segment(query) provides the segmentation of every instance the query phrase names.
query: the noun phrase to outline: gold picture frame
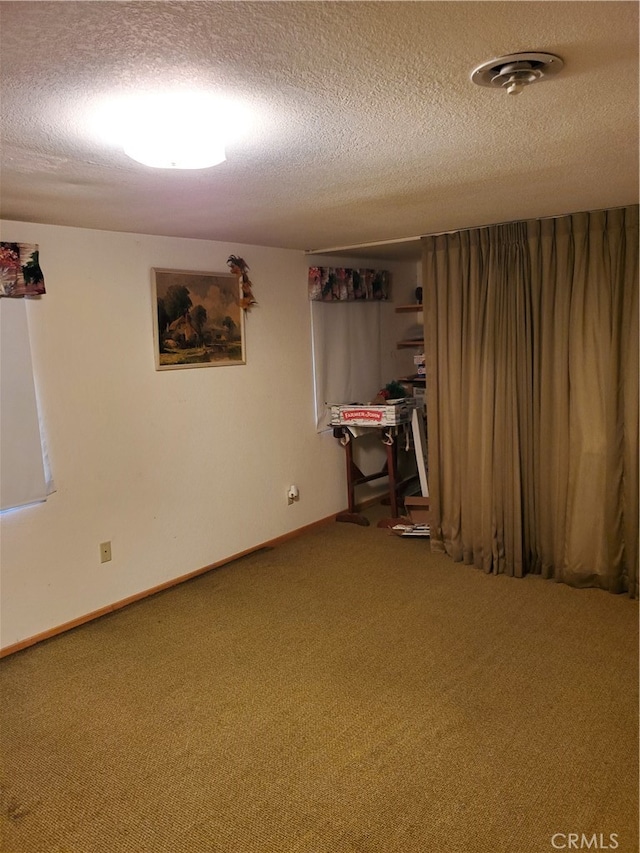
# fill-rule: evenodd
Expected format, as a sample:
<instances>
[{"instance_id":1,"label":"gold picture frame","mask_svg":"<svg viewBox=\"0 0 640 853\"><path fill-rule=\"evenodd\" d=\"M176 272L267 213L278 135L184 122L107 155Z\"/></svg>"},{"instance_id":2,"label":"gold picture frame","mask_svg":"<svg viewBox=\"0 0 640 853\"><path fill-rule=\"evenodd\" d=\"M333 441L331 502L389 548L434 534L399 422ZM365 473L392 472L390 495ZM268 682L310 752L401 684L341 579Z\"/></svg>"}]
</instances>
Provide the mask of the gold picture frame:
<instances>
[{"instance_id":1,"label":"gold picture frame","mask_svg":"<svg viewBox=\"0 0 640 853\"><path fill-rule=\"evenodd\" d=\"M246 364L244 312L240 306L240 285L237 277L233 274L152 268L152 283L155 356L156 370L170 370L186 368L240 365Z\"/></svg>"}]
</instances>

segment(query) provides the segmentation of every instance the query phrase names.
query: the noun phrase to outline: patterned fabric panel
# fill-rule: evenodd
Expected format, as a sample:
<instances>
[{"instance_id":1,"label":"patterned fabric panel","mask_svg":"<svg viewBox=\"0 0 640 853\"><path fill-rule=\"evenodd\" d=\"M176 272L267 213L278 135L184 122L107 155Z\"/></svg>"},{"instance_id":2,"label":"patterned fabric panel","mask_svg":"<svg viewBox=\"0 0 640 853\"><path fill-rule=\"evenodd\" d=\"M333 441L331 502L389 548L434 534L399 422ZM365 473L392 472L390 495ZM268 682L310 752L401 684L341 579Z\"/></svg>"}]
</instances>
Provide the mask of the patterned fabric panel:
<instances>
[{"instance_id":1,"label":"patterned fabric panel","mask_svg":"<svg viewBox=\"0 0 640 853\"><path fill-rule=\"evenodd\" d=\"M344 301L379 300L389 300L390 276L388 271L382 270L323 267L310 267L308 277L309 299L315 301L333 302Z\"/></svg>"},{"instance_id":2,"label":"patterned fabric panel","mask_svg":"<svg viewBox=\"0 0 640 853\"><path fill-rule=\"evenodd\" d=\"M13 297L36 296L46 293L43 275L39 265L39 253L37 244L0 242L0 297Z\"/></svg>"}]
</instances>

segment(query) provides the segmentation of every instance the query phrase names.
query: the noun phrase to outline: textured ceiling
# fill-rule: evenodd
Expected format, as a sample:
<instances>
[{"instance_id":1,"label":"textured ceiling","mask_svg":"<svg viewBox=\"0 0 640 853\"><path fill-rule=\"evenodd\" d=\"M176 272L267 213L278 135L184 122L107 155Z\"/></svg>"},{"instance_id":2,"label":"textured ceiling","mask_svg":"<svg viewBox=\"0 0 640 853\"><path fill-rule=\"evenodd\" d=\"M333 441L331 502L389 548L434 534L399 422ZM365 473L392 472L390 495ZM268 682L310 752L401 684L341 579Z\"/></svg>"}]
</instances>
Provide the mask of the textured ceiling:
<instances>
[{"instance_id":1,"label":"textured ceiling","mask_svg":"<svg viewBox=\"0 0 640 853\"><path fill-rule=\"evenodd\" d=\"M0 2L2 149L0 198L2 218L152 234L181 236L302 249L318 249L394 239L476 225L634 203L638 200L638 6L636 2L204 2ZM240 100L255 111L252 134L227 147L227 162L211 169L191 172L156 170L133 163L118 148L99 141L88 120L97 102L109 96L188 85ZM558 78L532 86L516 97L471 84L470 71L484 60L525 49L557 53L566 64ZM197 119L167 118L185 121L185 133L197 132Z\"/></svg>"}]
</instances>

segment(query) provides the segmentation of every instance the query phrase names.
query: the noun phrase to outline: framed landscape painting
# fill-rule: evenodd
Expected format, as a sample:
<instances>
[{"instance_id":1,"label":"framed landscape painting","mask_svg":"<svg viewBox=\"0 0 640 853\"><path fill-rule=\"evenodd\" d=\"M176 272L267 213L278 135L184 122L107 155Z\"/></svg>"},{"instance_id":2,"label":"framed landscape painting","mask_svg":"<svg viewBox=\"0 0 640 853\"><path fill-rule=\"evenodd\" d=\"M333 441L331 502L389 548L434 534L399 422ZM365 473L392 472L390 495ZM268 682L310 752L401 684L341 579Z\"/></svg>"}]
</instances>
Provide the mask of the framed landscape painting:
<instances>
[{"instance_id":1,"label":"framed landscape painting","mask_svg":"<svg viewBox=\"0 0 640 853\"><path fill-rule=\"evenodd\" d=\"M193 367L206 367L245 364L245 347L244 314L240 306L240 290L237 276L225 273L196 272L153 268L152 276L156 370L166 370Z\"/></svg>"}]
</instances>

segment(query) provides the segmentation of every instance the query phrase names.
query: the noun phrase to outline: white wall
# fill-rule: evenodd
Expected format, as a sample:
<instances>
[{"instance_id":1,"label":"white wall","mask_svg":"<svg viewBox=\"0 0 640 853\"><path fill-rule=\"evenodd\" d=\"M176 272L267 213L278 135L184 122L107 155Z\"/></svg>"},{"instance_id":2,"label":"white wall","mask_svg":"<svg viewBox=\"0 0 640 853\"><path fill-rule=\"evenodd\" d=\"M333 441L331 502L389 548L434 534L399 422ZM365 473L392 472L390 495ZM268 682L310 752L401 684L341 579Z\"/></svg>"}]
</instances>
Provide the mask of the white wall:
<instances>
[{"instance_id":1,"label":"white wall","mask_svg":"<svg viewBox=\"0 0 640 853\"><path fill-rule=\"evenodd\" d=\"M48 448L56 491L46 502L1 516L1 644L3 648L328 516L346 506L343 451L331 434L315 434L309 312L306 286L308 261L302 252L236 244L116 233L5 221L2 240L38 243L48 294L27 304L37 390L47 430ZM226 257L241 254L249 265L258 305L246 316L247 365L155 371L152 326L151 267L227 272ZM99 560L99 542L111 540L113 561L102 565ZM285 490L290 483L298 484L302 500L288 507ZM410 264L408 291L416 275Z\"/></svg>"}]
</instances>

